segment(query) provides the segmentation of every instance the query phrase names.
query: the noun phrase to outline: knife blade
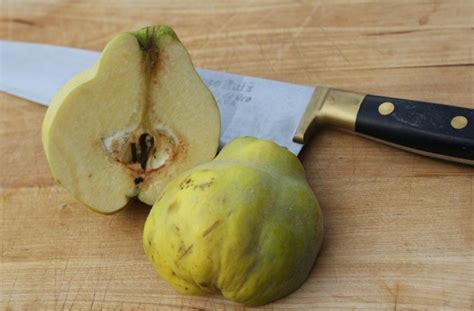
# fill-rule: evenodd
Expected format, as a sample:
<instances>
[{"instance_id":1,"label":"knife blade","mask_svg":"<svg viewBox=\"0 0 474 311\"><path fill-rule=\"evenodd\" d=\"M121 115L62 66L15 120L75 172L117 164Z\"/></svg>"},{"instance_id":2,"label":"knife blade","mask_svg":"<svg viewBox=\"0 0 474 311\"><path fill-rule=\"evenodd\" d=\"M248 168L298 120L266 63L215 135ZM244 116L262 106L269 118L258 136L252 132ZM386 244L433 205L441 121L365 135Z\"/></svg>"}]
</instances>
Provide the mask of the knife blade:
<instances>
[{"instance_id":1,"label":"knife blade","mask_svg":"<svg viewBox=\"0 0 474 311\"><path fill-rule=\"evenodd\" d=\"M216 98L221 114L221 146L238 136L253 136L259 138L270 139L287 148L295 154L299 153L303 145L292 140L296 128L315 89L314 87L275 81L197 68L198 73ZM90 67L99 59L100 52L41 44L7 41L0 41L0 90L44 105L49 105L57 91L73 76Z\"/></svg>"},{"instance_id":2,"label":"knife blade","mask_svg":"<svg viewBox=\"0 0 474 311\"><path fill-rule=\"evenodd\" d=\"M320 126L329 125L399 148L424 155L467 164L474 165L474 109L403 99L361 94L329 88L307 86L197 68L198 73L214 95L218 103L222 119L221 146L237 136L253 136L272 140L297 154ZM94 64L100 56L99 52L50 45L0 40L0 90L47 106L56 92L73 76Z\"/></svg>"}]
</instances>

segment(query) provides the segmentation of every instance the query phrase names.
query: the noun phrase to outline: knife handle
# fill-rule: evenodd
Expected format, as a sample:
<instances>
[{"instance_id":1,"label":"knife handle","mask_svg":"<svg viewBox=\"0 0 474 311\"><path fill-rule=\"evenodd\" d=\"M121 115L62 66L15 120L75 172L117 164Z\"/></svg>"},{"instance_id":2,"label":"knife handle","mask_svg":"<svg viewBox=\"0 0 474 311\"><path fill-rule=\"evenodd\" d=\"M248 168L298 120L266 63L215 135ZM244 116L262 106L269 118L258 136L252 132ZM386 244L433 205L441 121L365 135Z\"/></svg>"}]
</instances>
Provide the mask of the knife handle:
<instances>
[{"instance_id":1,"label":"knife handle","mask_svg":"<svg viewBox=\"0 0 474 311\"><path fill-rule=\"evenodd\" d=\"M352 131L360 135L389 145L428 156L474 165L474 110L466 108L412 100L360 94L327 88L321 88L316 91L310 104L307 109L294 138L298 142L306 142L317 127L324 124L337 126L337 127Z\"/></svg>"}]
</instances>

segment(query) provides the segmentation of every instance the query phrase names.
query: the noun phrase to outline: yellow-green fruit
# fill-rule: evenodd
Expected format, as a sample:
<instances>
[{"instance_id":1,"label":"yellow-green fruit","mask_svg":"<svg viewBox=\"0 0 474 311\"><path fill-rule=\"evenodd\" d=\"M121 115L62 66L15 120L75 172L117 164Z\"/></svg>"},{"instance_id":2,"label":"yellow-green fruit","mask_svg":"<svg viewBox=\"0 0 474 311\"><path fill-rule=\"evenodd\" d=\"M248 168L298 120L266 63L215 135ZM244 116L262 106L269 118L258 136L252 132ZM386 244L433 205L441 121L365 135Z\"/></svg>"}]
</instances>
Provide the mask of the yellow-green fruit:
<instances>
[{"instance_id":1,"label":"yellow-green fruit","mask_svg":"<svg viewBox=\"0 0 474 311\"><path fill-rule=\"evenodd\" d=\"M316 199L305 178L303 167L295 155L270 141L247 137L235 139L226 146L214 160L194 168L180 175L167 186L162 197L156 202L146 222L144 230L144 247L147 255L160 275L180 292L187 294L221 293L228 299L251 306L261 305L287 295L300 287L308 276L321 245L323 237L322 215Z\"/></svg>"},{"instance_id":2,"label":"yellow-green fruit","mask_svg":"<svg viewBox=\"0 0 474 311\"><path fill-rule=\"evenodd\" d=\"M67 83L56 95L46 113L42 128L42 141L52 176L78 200L95 211L106 214L114 213L127 206L131 198L135 197L148 204L153 204L163 191L167 183L180 173L214 158L218 148L220 133L220 114L215 99L196 71L186 50L173 30L169 26L158 25L143 28L134 32L117 34L106 46L95 66L79 74Z\"/></svg>"}]
</instances>

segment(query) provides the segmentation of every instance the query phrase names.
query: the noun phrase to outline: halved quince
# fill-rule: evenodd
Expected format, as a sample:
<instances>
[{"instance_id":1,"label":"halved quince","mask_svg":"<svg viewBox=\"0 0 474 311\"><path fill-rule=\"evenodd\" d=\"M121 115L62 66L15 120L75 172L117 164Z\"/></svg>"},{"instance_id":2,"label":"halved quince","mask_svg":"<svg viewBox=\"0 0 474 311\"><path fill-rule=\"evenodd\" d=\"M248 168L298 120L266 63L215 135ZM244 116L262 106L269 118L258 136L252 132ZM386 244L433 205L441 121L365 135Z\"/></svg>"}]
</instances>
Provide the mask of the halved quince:
<instances>
[{"instance_id":1,"label":"halved quince","mask_svg":"<svg viewBox=\"0 0 474 311\"><path fill-rule=\"evenodd\" d=\"M77 75L62 88L53 100L46 114L42 129L42 139L52 176L79 200L94 210L103 213L112 213L126 206L131 197L135 197L150 205L160 196L166 184L178 174L198 164L211 160L215 155L218 147L220 130L220 115L215 99L198 75L187 52L172 29L166 26L154 26L141 29L135 32L118 34L106 47L95 66Z\"/></svg>"}]
</instances>

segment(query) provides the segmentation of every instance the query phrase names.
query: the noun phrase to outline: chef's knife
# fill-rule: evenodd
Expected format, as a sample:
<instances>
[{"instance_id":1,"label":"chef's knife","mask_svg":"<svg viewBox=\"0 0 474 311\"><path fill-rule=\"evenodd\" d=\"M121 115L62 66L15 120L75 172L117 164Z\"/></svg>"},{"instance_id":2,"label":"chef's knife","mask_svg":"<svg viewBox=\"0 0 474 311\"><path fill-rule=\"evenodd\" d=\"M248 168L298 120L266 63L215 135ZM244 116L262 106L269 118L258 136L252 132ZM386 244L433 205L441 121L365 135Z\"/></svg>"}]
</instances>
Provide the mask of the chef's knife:
<instances>
[{"instance_id":1,"label":"chef's knife","mask_svg":"<svg viewBox=\"0 0 474 311\"><path fill-rule=\"evenodd\" d=\"M312 87L202 69L197 69L199 74L216 98L222 115L222 126L221 145L238 136L253 136L272 140L297 154L314 133L317 128L323 125L332 125L380 142L421 154L468 164L474 164L474 109L418 101L361 94L324 87ZM76 74L93 65L99 58L99 52L49 45L7 41L0 41L0 90L47 106L60 87Z\"/></svg>"}]
</instances>

